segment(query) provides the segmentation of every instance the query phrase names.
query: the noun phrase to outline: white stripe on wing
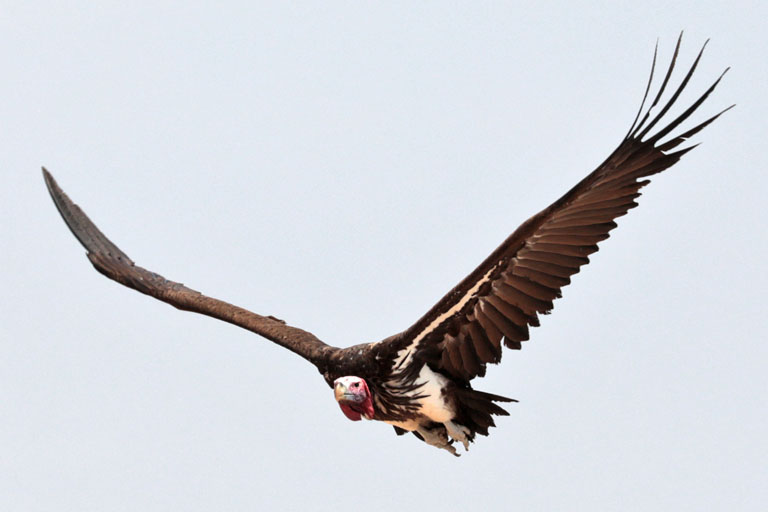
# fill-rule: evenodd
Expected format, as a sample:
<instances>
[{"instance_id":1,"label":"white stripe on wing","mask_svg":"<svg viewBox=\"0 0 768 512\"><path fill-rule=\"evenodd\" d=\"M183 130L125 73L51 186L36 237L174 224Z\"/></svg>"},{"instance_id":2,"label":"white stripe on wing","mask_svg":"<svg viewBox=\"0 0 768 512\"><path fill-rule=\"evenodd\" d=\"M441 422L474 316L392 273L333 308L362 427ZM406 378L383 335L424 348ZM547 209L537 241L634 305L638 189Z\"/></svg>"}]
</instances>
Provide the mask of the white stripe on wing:
<instances>
[{"instance_id":1,"label":"white stripe on wing","mask_svg":"<svg viewBox=\"0 0 768 512\"><path fill-rule=\"evenodd\" d=\"M424 337L442 324L446 320L462 309L467 302L472 299L483 284L489 281L491 275L501 262L501 261L495 265L463 295L457 303L447 311L436 318L423 330L418 334L408 346L399 351L394 363L394 368L398 368L408 363L413 352Z\"/></svg>"}]
</instances>

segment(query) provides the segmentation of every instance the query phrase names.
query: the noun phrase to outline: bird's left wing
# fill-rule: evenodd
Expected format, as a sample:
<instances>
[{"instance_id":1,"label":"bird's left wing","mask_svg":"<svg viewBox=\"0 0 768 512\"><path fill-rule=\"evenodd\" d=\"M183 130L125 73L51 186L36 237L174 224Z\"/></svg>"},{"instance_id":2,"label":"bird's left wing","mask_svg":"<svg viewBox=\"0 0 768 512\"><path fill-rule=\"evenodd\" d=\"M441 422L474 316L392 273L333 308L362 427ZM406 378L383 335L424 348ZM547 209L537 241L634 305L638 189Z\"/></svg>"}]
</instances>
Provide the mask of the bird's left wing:
<instances>
[{"instance_id":1,"label":"bird's left wing","mask_svg":"<svg viewBox=\"0 0 768 512\"><path fill-rule=\"evenodd\" d=\"M138 266L102 233L76 204L63 192L49 172L43 167L43 175L52 199L65 222L74 235L87 250L87 256L95 268L105 276L126 286L165 302L179 309L199 313L219 319L254 332L303 357L317 366L322 372L329 355L337 349L327 345L307 331L287 325L282 321L270 316L262 316L223 301L206 296L179 283L167 280L162 276Z\"/></svg>"},{"instance_id":2,"label":"bird's left wing","mask_svg":"<svg viewBox=\"0 0 768 512\"><path fill-rule=\"evenodd\" d=\"M589 261L588 255L598 250L598 243L609 237L609 232L616 227L615 219L637 205L635 199L640 196L639 189L649 183L647 177L663 171L678 161L691 147L677 151L673 149L716 119L722 112L666 142L660 141L691 115L712 92L722 76L691 106L655 133L651 132L672 106L688 82L700 59L701 52L671 98L650 121L650 113L657 105L672 73L680 45L679 39L673 58L654 101L640 119L653 77L653 66L641 109L628 134L615 151L595 170L549 207L527 220L513 233L478 267L405 332L376 344L373 348L380 354L386 354L391 362L393 373L414 379L421 365L426 362L458 379L467 381L484 374L486 364L500 362L503 344L512 349L521 349L521 342L529 339L529 326L539 326L538 315L550 312L563 287L570 283L570 277Z\"/></svg>"}]
</instances>

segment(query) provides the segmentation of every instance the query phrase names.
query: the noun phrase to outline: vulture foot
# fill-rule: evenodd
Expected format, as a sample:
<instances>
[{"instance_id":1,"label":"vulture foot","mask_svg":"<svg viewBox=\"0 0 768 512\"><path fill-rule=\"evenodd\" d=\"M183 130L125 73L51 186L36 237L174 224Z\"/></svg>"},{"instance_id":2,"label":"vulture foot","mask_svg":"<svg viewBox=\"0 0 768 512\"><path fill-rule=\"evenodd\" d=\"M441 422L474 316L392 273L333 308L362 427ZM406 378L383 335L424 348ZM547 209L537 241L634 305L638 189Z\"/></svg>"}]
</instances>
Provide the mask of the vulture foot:
<instances>
[{"instance_id":1,"label":"vulture foot","mask_svg":"<svg viewBox=\"0 0 768 512\"><path fill-rule=\"evenodd\" d=\"M453 441L449 440L446 430L438 427L430 430L422 427L417 430L425 442L430 445L438 448L445 449L455 456L460 456L452 445Z\"/></svg>"},{"instance_id":2,"label":"vulture foot","mask_svg":"<svg viewBox=\"0 0 768 512\"><path fill-rule=\"evenodd\" d=\"M447 433L454 441L462 442L466 452L469 448L470 438L469 440L470 430L466 427L450 421L444 423Z\"/></svg>"}]
</instances>

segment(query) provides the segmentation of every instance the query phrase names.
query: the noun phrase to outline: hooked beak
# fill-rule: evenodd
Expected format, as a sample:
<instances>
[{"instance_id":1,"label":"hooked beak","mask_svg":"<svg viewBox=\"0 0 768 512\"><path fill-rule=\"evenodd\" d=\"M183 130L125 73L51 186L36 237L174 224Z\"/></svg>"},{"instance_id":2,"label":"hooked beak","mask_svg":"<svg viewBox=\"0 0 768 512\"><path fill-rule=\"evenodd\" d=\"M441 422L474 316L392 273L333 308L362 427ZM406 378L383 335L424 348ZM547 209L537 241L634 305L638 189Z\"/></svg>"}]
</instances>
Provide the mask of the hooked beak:
<instances>
[{"instance_id":1,"label":"hooked beak","mask_svg":"<svg viewBox=\"0 0 768 512\"><path fill-rule=\"evenodd\" d=\"M335 398L337 402L346 401L357 401L358 397L349 391L346 385L341 382L337 382L334 388Z\"/></svg>"}]
</instances>

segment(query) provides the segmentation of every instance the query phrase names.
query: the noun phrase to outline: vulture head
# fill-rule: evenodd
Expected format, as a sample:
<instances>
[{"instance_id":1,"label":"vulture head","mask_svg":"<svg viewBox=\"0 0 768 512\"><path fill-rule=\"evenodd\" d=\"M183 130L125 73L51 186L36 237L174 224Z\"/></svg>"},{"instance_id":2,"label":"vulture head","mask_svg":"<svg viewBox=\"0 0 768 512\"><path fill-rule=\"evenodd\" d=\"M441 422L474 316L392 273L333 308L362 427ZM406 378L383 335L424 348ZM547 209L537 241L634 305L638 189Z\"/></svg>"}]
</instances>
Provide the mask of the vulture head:
<instances>
[{"instance_id":1,"label":"vulture head","mask_svg":"<svg viewBox=\"0 0 768 512\"><path fill-rule=\"evenodd\" d=\"M372 397L367 384L365 380L359 377L353 376L346 376L334 380L334 389L335 397L343 413L352 421L359 421L363 417L366 419L373 419L374 415L374 410Z\"/></svg>"}]
</instances>

